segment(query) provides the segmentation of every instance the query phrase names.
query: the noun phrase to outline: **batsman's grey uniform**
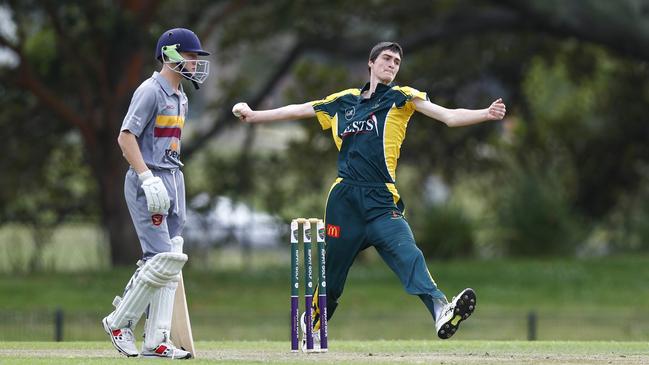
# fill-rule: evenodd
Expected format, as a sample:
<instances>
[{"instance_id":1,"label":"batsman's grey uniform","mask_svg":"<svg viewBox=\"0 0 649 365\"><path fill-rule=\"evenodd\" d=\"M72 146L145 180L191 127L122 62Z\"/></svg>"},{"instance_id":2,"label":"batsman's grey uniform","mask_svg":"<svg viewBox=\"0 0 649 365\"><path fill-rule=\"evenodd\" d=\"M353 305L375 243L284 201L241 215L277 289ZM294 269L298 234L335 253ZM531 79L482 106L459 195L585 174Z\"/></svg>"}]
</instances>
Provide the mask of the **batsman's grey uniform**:
<instances>
[{"instance_id":1,"label":"batsman's grey uniform","mask_svg":"<svg viewBox=\"0 0 649 365\"><path fill-rule=\"evenodd\" d=\"M128 110L122 124L119 142L123 150L128 151L132 145L122 145L122 133L128 132L136 137L139 151L148 169L137 174L131 167L126 174L124 186L126 202L141 244L144 261L138 262L138 266L126 287L123 297L116 296L112 304L116 307L111 313L102 319L102 326L116 350L129 357L159 357L175 359L185 359L193 357L191 353L175 346L171 340L174 300L178 283L182 280L181 271L189 257L182 252L183 240L181 236L185 221L185 195L184 178L180 169L182 165L179 158L181 147L180 139L188 108L188 100L180 83L181 77L192 82L196 88L206 79L209 73L209 60L197 60L195 56L206 56L210 53L203 50L200 41L194 32L185 28L174 28L163 32L156 45L155 58L163 64L162 74L156 72L139 86L133 96ZM147 315L141 352L137 348L133 330L146 309ZM130 163L142 164L136 156L125 156ZM178 82L178 90L174 91L174 82ZM132 142L132 137L128 136L126 140Z\"/></svg>"},{"instance_id":2,"label":"batsman's grey uniform","mask_svg":"<svg viewBox=\"0 0 649 365\"><path fill-rule=\"evenodd\" d=\"M126 116L121 127L121 131L128 131L136 136L144 161L154 175L161 178L169 195L171 205L167 214L153 214L148 211L146 198L137 174L131 167L126 174L124 189L126 201L143 250L143 259L146 260L158 253L171 251L171 237L182 235L186 215L184 175L180 169L183 165L180 160L180 139L188 106L188 100L181 86L176 94L165 78L155 71L152 77L143 82L134 94Z\"/></svg>"}]
</instances>

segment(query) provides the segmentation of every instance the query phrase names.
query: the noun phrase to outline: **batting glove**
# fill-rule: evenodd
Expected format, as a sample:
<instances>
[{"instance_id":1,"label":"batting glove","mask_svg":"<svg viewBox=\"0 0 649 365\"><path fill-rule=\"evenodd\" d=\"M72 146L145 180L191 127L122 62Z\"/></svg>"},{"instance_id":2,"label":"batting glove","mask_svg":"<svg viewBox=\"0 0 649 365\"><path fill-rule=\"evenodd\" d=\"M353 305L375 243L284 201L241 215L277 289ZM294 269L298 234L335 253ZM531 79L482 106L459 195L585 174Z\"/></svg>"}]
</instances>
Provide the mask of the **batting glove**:
<instances>
[{"instance_id":1,"label":"batting glove","mask_svg":"<svg viewBox=\"0 0 649 365\"><path fill-rule=\"evenodd\" d=\"M142 184L141 186L145 194L148 210L152 213L158 213L162 214L167 212L170 207L170 199L167 191L162 181L159 177L153 175L151 171L148 170L138 175Z\"/></svg>"}]
</instances>

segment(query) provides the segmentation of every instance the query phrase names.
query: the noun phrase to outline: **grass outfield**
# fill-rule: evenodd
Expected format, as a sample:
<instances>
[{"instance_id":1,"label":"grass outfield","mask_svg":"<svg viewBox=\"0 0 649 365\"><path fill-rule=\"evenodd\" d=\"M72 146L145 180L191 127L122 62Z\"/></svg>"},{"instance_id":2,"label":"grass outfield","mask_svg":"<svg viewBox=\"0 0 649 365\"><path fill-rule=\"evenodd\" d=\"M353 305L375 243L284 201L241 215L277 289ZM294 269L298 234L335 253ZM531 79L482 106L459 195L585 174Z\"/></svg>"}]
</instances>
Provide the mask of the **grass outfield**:
<instances>
[{"instance_id":1,"label":"grass outfield","mask_svg":"<svg viewBox=\"0 0 649 365\"><path fill-rule=\"evenodd\" d=\"M647 257L614 257L586 260L520 260L429 262L430 269L441 288L450 296L467 285L477 290L478 306L474 315L462 327L455 340L525 340L527 336L527 312L533 310L538 314L537 340L649 341L649 301ZM108 271L70 274L44 273L0 276L0 305L0 341L46 341L54 339L53 310L58 307L65 311L64 341L88 341L103 340L105 336L98 322L110 311L113 295L120 294L133 269L128 267ZM283 265L247 271L219 270L209 272L188 270L184 273L195 339L209 341L282 341L288 337L289 293L289 272ZM340 305L330 325L330 337L334 340L426 340L434 338L432 319L417 297L405 294L397 278L381 261L369 261L352 267Z\"/></svg>"},{"instance_id":2,"label":"grass outfield","mask_svg":"<svg viewBox=\"0 0 649 365\"><path fill-rule=\"evenodd\" d=\"M373 364L377 363L420 364L628 364L649 364L649 344L639 342L548 342L488 341L387 341L330 341L330 352L323 354L290 353L287 349L288 342L241 341L235 342L197 342L198 357L191 364L256 364L260 363L299 364L319 363L324 364ZM59 343L33 342L0 342L0 364L6 364L133 364L133 360L117 354L108 341L100 342L79 342ZM146 362L157 363L157 359L140 359L137 363Z\"/></svg>"}]
</instances>

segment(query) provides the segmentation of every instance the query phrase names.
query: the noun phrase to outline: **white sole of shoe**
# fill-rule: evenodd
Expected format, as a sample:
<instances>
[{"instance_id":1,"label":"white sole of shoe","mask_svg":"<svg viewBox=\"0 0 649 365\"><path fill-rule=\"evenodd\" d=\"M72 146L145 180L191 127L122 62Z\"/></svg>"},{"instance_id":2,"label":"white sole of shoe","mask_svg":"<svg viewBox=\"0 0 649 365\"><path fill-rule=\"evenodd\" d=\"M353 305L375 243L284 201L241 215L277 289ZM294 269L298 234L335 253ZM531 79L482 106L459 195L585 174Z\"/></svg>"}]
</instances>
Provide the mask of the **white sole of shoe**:
<instances>
[{"instance_id":1,"label":"white sole of shoe","mask_svg":"<svg viewBox=\"0 0 649 365\"><path fill-rule=\"evenodd\" d=\"M475 309L477 301L476 295L473 289L468 288L463 291L460 294L456 299L454 313L453 317L441 326L437 333L438 337L442 339L447 339L453 336L456 332L460 323L470 317Z\"/></svg>"}]
</instances>

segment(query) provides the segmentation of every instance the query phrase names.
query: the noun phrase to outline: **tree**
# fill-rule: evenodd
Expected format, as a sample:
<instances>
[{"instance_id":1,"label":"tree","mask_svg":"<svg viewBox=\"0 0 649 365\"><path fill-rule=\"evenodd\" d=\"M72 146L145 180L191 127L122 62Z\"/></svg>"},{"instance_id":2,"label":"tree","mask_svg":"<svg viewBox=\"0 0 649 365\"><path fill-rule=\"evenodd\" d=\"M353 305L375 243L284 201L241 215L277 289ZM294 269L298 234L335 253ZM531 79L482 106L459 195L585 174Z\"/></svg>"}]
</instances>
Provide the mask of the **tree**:
<instances>
[{"instance_id":1,"label":"tree","mask_svg":"<svg viewBox=\"0 0 649 365\"><path fill-rule=\"evenodd\" d=\"M399 79L429 92L438 101L448 106L481 106L491 95L507 91L509 105L534 129L534 122L520 87L527 73L524 68L537 53L551 55L556 44L573 39L605 47L613 54L644 62L649 58L644 3L630 0L613 2L583 1L577 3L522 1L375 1L371 5L345 0L298 2L286 0L272 1L194 1L191 7L170 1L124 1L43 1L11 1L6 4L17 28L16 37L0 33L0 46L11 50L19 58L17 67L0 69L2 84L16 86L20 94L32 98L35 107L48 112L52 123L61 123L57 136L73 133L79 136L95 188L87 190L99 203L100 220L109 234L113 263L129 265L140 252L122 196L123 173L126 165L115 142L121 120L133 91L154 65L152 45L163 30L179 24L192 28L218 46L219 56L234 63L233 73L212 78L204 89L218 84L221 89L218 99L211 102L209 109L213 118L207 127L191 136L183 147L183 158L188 161L214 137L236 124L229 111L234 100L248 100L254 108L282 89L284 82L296 76L298 65L327 65L331 59L356 69L362 64L371 45L386 38L398 39L405 48L407 60L412 66ZM434 169L444 171L452 179L456 160L473 161L478 148L468 148L487 141L497 129L492 126L479 127L464 131L447 131L439 126L412 135L402 159L416 161L423 175ZM234 172L238 186L251 179L250 147L256 128L248 128L246 142L241 149L239 166L249 166L242 173ZM305 98L320 96L328 90L320 89L303 94ZM13 102L6 92L2 97L3 104ZM28 109L21 109L22 118L28 118Z\"/></svg>"},{"instance_id":2,"label":"tree","mask_svg":"<svg viewBox=\"0 0 649 365\"><path fill-rule=\"evenodd\" d=\"M614 207L621 192L634 190L642 180L642 165L649 155L645 153L646 138L640 123L642 104L627 95L646 86L642 64L647 58L646 48L634 46L649 43L641 3L634 1L607 3L588 1L579 3L519 1L412 2L408 3L377 2L375 7L362 10L350 2L341 1L325 4L310 2L308 12L298 4L279 1L227 20L224 26L229 37L221 44L227 47L274 44L272 54L286 57L266 57L263 62L287 73L300 91L285 99L290 102L310 100L356 81L370 45L384 38L400 40L406 51L404 66L398 80L429 92L434 101L451 107L460 105L474 107L486 104L492 96L503 95L510 107L510 113L525 126L517 147L505 151L516 156L523 167L542 154L548 167L556 163L555 159L569 162L577 168L575 180L569 175L561 177L567 192L562 202L569 205L571 214L578 213L590 219L602 219ZM420 187L431 172L442 173L451 183L458 175L507 168L507 164L484 153L485 148L498 148L499 123L452 131L414 116L399 166L411 164L417 168ZM604 77L613 86L609 100L583 113L579 107L561 117L564 123L552 123L549 112L555 105L546 103L538 110L534 91L526 90L534 65L540 60L568 68L568 81L578 83L591 77L600 78L602 70L595 66L597 59L608 65L614 62L619 81ZM301 143L291 145L289 154L280 158L256 157L257 164L248 168L273 177L268 171L283 171L282 179L301 168L299 157L317 152L308 146L319 145L314 126L308 124L308 137ZM286 201L296 207L295 198L326 189L322 171L303 172L293 188L270 192L266 208L286 215ZM336 86L318 68L332 63L350 65L347 80ZM241 97L258 105L270 94L271 85L251 82L250 90L263 90L252 98ZM603 143L625 152L622 164L608 149L599 148ZM305 177L321 176L319 185L306 184ZM606 90L606 85L585 84L584 89ZM233 181L250 177L233 170ZM262 182L253 190L257 197L267 184ZM300 74L299 68L306 59L309 72ZM329 150L317 151L319 160L334 147L329 143ZM584 231L579 227L577 234L565 234L579 239ZM314 211L312 206L300 205L302 211ZM219 169L219 177L228 174L229 169ZM621 39L634 39L632 46ZM562 151L552 150L559 142ZM337 12L326 12L327 5ZM244 146L242 156L249 153ZM272 16L280 11L284 16ZM283 79L278 73L274 79Z\"/></svg>"},{"instance_id":3,"label":"tree","mask_svg":"<svg viewBox=\"0 0 649 365\"><path fill-rule=\"evenodd\" d=\"M72 131L80 137L84 153L83 160L89 167L96 186L96 194L102 223L109 235L113 262L117 264L131 264L140 250L122 194L123 173L127 167L116 144L120 123L133 91L153 66L151 46L166 24L156 22L157 14L170 6L156 1L87 2L72 1L61 4L53 1L37 2L35 1L12 2L6 9L12 14L17 31L14 39L4 34L0 39L0 45L9 49L19 58L16 69L4 69L1 76L4 83L17 86L22 94L33 99L41 111L47 110L49 118L43 122L59 126L54 139ZM180 19L191 19L192 15L179 9L172 9ZM23 109L23 119L30 118L29 109ZM33 131L35 135L44 127L38 125ZM25 155L37 157L25 151ZM11 101L3 97L3 102Z\"/></svg>"}]
</instances>

